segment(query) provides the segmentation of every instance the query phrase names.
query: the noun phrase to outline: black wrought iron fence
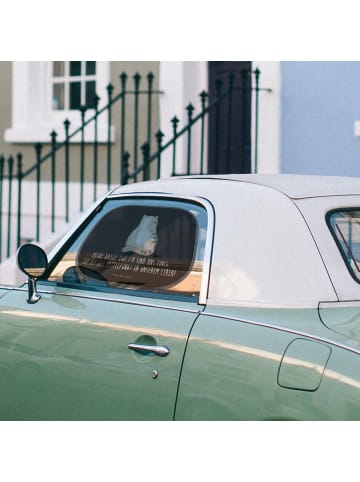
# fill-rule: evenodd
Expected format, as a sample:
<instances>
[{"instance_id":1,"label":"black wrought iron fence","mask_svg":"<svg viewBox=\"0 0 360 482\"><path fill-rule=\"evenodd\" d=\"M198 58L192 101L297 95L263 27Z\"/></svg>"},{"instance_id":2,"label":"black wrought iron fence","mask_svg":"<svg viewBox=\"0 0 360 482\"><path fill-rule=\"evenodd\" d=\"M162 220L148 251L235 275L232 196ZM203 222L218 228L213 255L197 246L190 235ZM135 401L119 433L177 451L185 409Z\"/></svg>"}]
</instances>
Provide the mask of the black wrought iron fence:
<instances>
[{"instance_id":1,"label":"black wrought iron fence","mask_svg":"<svg viewBox=\"0 0 360 482\"><path fill-rule=\"evenodd\" d=\"M222 103L227 102L231 105L234 89L234 73L229 73L227 82L217 81L215 96L204 91L200 93L200 111L196 114L193 104L187 104L184 126L180 128L180 121L175 115L171 120L171 138L164 142L164 134L159 130L153 135L153 97L162 93L153 88L154 75L150 72L145 79L146 87L141 90L142 77L137 73L133 78L133 89L128 89L128 77L124 72L120 76L121 91L113 96L114 85L107 86L107 104L99 110L99 96L95 97L95 112L87 120L85 107L80 108L81 126L70 132L71 123L67 118L64 122L64 141L57 142L59 132L51 131L48 151L44 153L44 145L40 143L34 144L35 162L25 170L22 153L6 158L0 155L0 261L11 256L24 240L23 227L25 216L32 220L34 227L33 239L39 242L45 218L48 218L49 232L54 233L57 228L56 223L59 217L67 224L70 220L72 212L82 212L88 202L98 198L100 183L108 191L113 184L123 184L160 177L164 155L171 164L168 170L171 176L186 174L202 174L207 172L207 151L210 145L207 135L207 125L210 113L214 113L216 140L222 127L218 113ZM262 90L268 90L260 87L260 70L242 72L244 84L236 89L252 91L254 107L254 153L253 172L257 172L258 152L258 117L259 95ZM114 115L114 106L118 102L120 106L120 124L118 161L113 157L112 126ZM127 120L127 101L131 95L133 101L132 112L133 146L126 148L126 131L130 126ZM146 142L140 143L140 98L145 98L146 108L141 113L142 118L146 117ZM106 115L107 140L100 146L98 137L99 115ZM228 127L226 153L227 159L226 166L230 163L232 137L231 114ZM31 196L24 196L24 180L33 179ZM85 132L88 125L93 125L93 140L90 145L85 140ZM84 187L92 185L91 199L85 196ZM178 154L178 145L180 141L185 145L185 154ZM74 165L78 168L77 181L73 182ZM197 137L197 152L194 151L194 133ZM183 168L179 168L178 158L185 155L181 163ZM29 215L28 204L34 204ZM92 165L92 173L89 174L89 161ZM46 182L43 173L46 167L47 173ZM58 169L60 164L62 177L60 178ZM216 143L211 146L218 152ZM76 144L72 144L77 135ZM118 172L118 179L113 175Z\"/></svg>"},{"instance_id":2,"label":"black wrought iron fence","mask_svg":"<svg viewBox=\"0 0 360 482\"><path fill-rule=\"evenodd\" d=\"M131 121L132 131L130 138L132 142L133 163L136 169L138 161L140 132L146 131L147 141L150 145L154 122L154 97L160 95L160 91L154 88L154 75L151 71L145 78L138 73L133 76L131 87L127 74L123 72L120 76L120 92L115 96L113 84L107 85L107 97L105 107L99 108L100 98L96 95L93 109L87 119L87 109L84 105L80 109L80 127L71 130L71 121L64 119L64 133L51 131L48 145L40 143L34 144L34 159L32 165L24 169L24 157L22 153L6 158L0 154L0 262L11 255L23 240L23 231L24 213L28 210L27 217L34 222L34 230L33 239L39 242L45 210L50 222L50 232L55 232L58 213L61 212L61 219L69 223L72 211L83 211L86 203L85 186L92 184L92 200L97 199L99 184L109 190L111 185L121 183L121 163L125 155L127 131L129 127L128 116L132 117ZM99 143L99 116L106 116L106 140ZM113 144L112 125L116 114L119 120L118 144ZM31 192L24 196L24 183L28 180L32 180ZM93 137L90 143L85 139L86 130L91 125ZM78 200L74 200L74 194L70 191L75 180L78 187L77 191ZM61 143L57 139L61 133L65 137ZM43 189L44 183L48 184L48 190ZM31 203L33 209L27 209ZM115 111L116 103L119 109Z\"/></svg>"},{"instance_id":3,"label":"black wrought iron fence","mask_svg":"<svg viewBox=\"0 0 360 482\"><path fill-rule=\"evenodd\" d=\"M200 100L200 111L195 115L195 107L190 102L186 107L187 117L184 127L179 129L179 119L175 116L171 119L172 129L172 136L167 142L163 142L164 134L160 129L155 135L156 142L153 149L148 141L141 146L142 154L142 163L138 167L135 162L131 171L130 164L131 155L128 151L124 152L122 160L122 184L150 179L150 168L154 165L153 176L160 179L162 166L162 157L165 152L171 150L171 176L198 174L202 175L207 172L208 163L205 154L207 149L213 148L215 152L215 168L218 172L219 158L219 134L222 128L219 111L222 103L228 102L228 115L226 129L226 160L224 169L222 173L228 173L231 162L231 148L234 132L231 111L233 94L235 90L253 92L254 112L254 151L253 164L249 172L257 173L258 169L259 106L259 96L261 91L271 92L271 89L260 87L260 69L241 72L242 84L239 88L234 86L234 73L230 71L226 83L219 79L216 82L216 94L210 99L208 93L203 91L199 94ZM179 171L177 167L177 147L178 141L186 137L186 156L185 169ZM214 139L209 139L206 125L209 115L214 112ZM197 144L198 149L195 153L192 140L195 127L199 127L197 132L201 140ZM196 165L198 170L194 170L194 158L198 161Z\"/></svg>"}]
</instances>

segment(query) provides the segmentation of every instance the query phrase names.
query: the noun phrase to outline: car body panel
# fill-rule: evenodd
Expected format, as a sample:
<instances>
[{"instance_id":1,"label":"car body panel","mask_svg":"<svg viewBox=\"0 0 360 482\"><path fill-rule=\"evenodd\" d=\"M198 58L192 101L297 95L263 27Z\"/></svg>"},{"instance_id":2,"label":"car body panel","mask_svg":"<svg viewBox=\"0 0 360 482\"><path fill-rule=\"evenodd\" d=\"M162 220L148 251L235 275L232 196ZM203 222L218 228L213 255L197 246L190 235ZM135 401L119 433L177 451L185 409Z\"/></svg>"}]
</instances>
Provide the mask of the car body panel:
<instances>
[{"instance_id":1,"label":"car body panel","mask_svg":"<svg viewBox=\"0 0 360 482\"><path fill-rule=\"evenodd\" d=\"M181 366L188 334L197 315L197 310L185 303L172 304L171 308L159 300L156 305L134 297L114 296L110 297L92 296L83 291L59 288L52 293L41 292L41 301L34 305L26 303L26 292L10 291L0 308L0 364L2 376L0 404L1 420L172 420ZM128 344L133 342L167 346L171 352L167 357L138 353L129 350ZM153 370L157 370L158 376L153 378Z\"/></svg>"},{"instance_id":2,"label":"car body panel","mask_svg":"<svg viewBox=\"0 0 360 482\"><path fill-rule=\"evenodd\" d=\"M321 303L319 306L319 314L322 321L328 328L338 333L342 334L351 339L360 342L360 301L355 301L353 302L325 303Z\"/></svg>"},{"instance_id":3,"label":"car body panel","mask_svg":"<svg viewBox=\"0 0 360 482\"><path fill-rule=\"evenodd\" d=\"M319 335L329 335L329 330L320 326L317 310L273 310L264 317L260 310L245 310L243 322L240 308L237 319L205 312L199 317L192 331L183 366L176 412L176 420L325 420L360 419L360 404L354 402L360 382L360 372L353 369L351 376L347 376L351 364L358 363L360 351L344 350L340 344L333 344ZM343 391L336 404L331 401L332 393L338 390ZM307 329L318 326L319 336L307 335ZM277 320L278 325L271 325L270 319ZM302 330L297 333L290 328Z\"/></svg>"}]
</instances>

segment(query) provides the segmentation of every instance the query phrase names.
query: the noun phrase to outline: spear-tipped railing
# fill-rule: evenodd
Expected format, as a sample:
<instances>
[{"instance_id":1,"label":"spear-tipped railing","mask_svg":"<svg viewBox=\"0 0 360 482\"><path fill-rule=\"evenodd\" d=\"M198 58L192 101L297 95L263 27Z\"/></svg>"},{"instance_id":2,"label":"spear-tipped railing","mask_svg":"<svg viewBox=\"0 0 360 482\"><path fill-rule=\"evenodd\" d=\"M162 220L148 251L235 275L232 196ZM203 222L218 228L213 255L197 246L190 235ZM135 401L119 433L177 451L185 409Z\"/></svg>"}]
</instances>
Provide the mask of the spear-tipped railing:
<instances>
[{"instance_id":1,"label":"spear-tipped railing","mask_svg":"<svg viewBox=\"0 0 360 482\"><path fill-rule=\"evenodd\" d=\"M56 223L60 210L66 224L71 220L71 204L77 203L77 212L85 209L85 177L91 181L93 201L98 195L100 170L108 191L113 184L123 184L160 177L163 165L164 153L168 154L167 159L170 175L201 174L208 173L207 150L215 150L215 173L219 170L220 119L220 107L227 103L226 165L224 169L229 172L232 161L230 147L233 140L232 117L234 92L239 89L245 96L251 92L255 115L254 123L254 150L252 171L257 173L258 157L258 129L259 93L264 89L259 87L260 70L242 72L243 84L235 88L234 74L230 73L226 83L220 80L216 82L215 94L211 95L203 90L200 94L200 111L196 114L194 105L190 103L186 107L185 125L181 128L179 118L175 115L170 121L171 139L165 140L161 129L153 135L153 97L161 92L153 88L154 75L150 72L146 77L146 88L141 90L142 77L137 73L133 77L133 89L128 89L128 77L124 72L120 76L120 93L113 95L114 86L110 84L107 88L107 104L99 109L99 96L95 96L93 114L87 118L88 109L84 106L80 108L80 126L72 131L70 120L64 119L64 141L58 142L59 133L53 130L50 134L50 148L44 153L45 146L41 142L34 145L35 163L24 170L24 159L22 153L6 158L0 154L0 262L11 255L24 240L23 232L24 212L30 203L24 194L24 181L35 178L35 188L32 197L35 233L30 237L39 242L43 227L45 206L50 220L50 232L54 233L57 227ZM114 146L112 136L112 126L115 103L120 105L119 159L118 164L119 178L114 178ZM126 148L126 131L130 128L127 119L127 100L133 96L133 146L131 154ZM76 160L78 164L78 199L70 190L71 168ZM99 154L99 118L102 114L106 119L106 141L102 143L102 155ZM145 131L146 141L140 144L140 118L148 120ZM207 139L207 128L210 114L215 127L213 138ZM93 138L91 144L85 141L86 127L93 125ZM50 187L46 195L42 189L45 166L48 170L46 180ZM140 116L139 100L145 96L146 103L145 114ZM91 156L92 176L86 171ZM178 147L181 139L183 148L180 155ZM243 149L251 149L247 144ZM194 144L198 147L195 153Z\"/></svg>"},{"instance_id":2,"label":"spear-tipped railing","mask_svg":"<svg viewBox=\"0 0 360 482\"><path fill-rule=\"evenodd\" d=\"M126 131L128 127L128 116L131 106L127 108L127 100L133 98L133 138L134 148L132 154L133 163L137 164L139 153L140 119L145 118L147 122L145 129L147 140L151 140L151 131L154 120L153 100L155 95L162 93L154 88L154 76L151 72L144 78L137 72L133 77L133 86L129 85L128 75L124 72L120 76L120 93L113 95L114 87L111 83L107 87L107 98L103 107L99 108L100 97L96 94L93 100L91 111L85 106L80 107L80 126L72 129L70 119L65 119L63 123L64 129L63 133L53 130L49 135L49 143L35 143L34 148L34 162L24 170L24 159L21 153L16 155L17 162L16 166L13 154L7 157L0 155L0 262L6 257L10 256L23 240L22 231L24 213L29 203L34 204L34 240L39 241L42 229L43 213L45 203L50 219L50 232L56 231L57 212L62 211L65 222L69 222L71 210L83 211L85 207L85 179L89 180L92 185L92 200L97 199L100 171L107 189L121 181L121 175L115 179L115 173L120 172L126 148ZM116 104L120 106L120 126L119 137L120 155L117 154L113 139L112 125ZM70 176L75 164L79 164L77 174L79 195L77 209L73 207L74 201L70 187L74 180ZM100 116L105 119L106 129L106 140L102 142L102 149L100 154L99 123ZM30 200L24 194L24 181L31 180L36 183ZM85 137L86 130L92 127L93 137L89 143ZM49 192L45 192L42 188L45 181L51 184ZM14 193L13 184L17 179L17 197ZM91 163L88 158L92 158L92 173L89 173ZM62 133L64 141L57 141ZM13 221L16 216L16 226ZM119 156L117 161L115 156Z\"/></svg>"},{"instance_id":3,"label":"spear-tipped railing","mask_svg":"<svg viewBox=\"0 0 360 482\"><path fill-rule=\"evenodd\" d=\"M222 173L229 173L233 164L231 149L234 134L232 113L234 109L233 100L235 90L242 93L242 105L246 106L246 97L249 93L253 93L253 101L255 106L254 133L254 154L252 166L247 172L258 172L259 95L261 91L271 92L271 89L260 87L260 70L256 69L253 71L245 70L241 71L241 85L236 87L234 81L235 74L230 71L226 83L219 78L215 83L215 94L211 98L205 90L199 94L200 100L200 110L196 115L194 105L190 102L186 107L186 121L184 126L179 129L179 119L175 116L171 119L172 129L172 137L163 143L164 134L159 130L155 135L155 141L152 153L149 140L142 145L142 165L134 162L132 171L130 171L130 152L125 152L123 156L121 184L138 181L139 179L146 180L150 178L151 166L156 163L153 176L157 178L161 177L162 157L165 152L171 150L171 176L181 175L203 174L209 170L205 158L206 145L215 152L214 173L220 173L220 135L223 128L220 116L220 107L227 102L226 147L226 158ZM177 148L179 140L186 138L185 160L181 165L186 167L180 171L177 163L178 155ZM213 117L214 129L214 138L206 139L206 124L208 124L210 113ZM195 127L199 127L200 138L196 144L198 151L194 151L193 136ZM242 143L243 151L252 149L250 144ZM194 170L194 160L197 161L197 171ZM248 128L243 121L243 129ZM239 134L245 138L245 132ZM242 172L240 166L237 172Z\"/></svg>"}]
</instances>

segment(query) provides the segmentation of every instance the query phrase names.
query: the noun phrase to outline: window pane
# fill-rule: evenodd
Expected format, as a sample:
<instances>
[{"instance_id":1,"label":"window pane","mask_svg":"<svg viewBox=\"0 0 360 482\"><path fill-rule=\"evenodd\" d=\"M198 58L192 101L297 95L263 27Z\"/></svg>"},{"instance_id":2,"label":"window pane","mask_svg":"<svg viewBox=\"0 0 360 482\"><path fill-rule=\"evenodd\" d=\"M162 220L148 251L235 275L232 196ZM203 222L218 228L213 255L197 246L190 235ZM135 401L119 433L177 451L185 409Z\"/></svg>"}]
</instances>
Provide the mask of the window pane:
<instances>
[{"instance_id":1,"label":"window pane","mask_svg":"<svg viewBox=\"0 0 360 482\"><path fill-rule=\"evenodd\" d=\"M53 84L52 110L63 110L64 108L64 84L62 83Z\"/></svg>"},{"instance_id":2,"label":"window pane","mask_svg":"<svg viewBox=\"0 0 360 482\"><path fill-rule=\"evenodd\" d=\"M80 76L81 74L81 61L71 61L70 64L70 76Z\"/></svg>"},{"instance_id":3,"label":"window pane","mask_svg":"<svg viewBox=\"0 0 360 482\"><path fill-rule=\"evenodd\" d=\"M104 280L109 284L115 286L123 285L138 286L147 289L161 288L178 283L190 270L195 255L196 225L194 217L186 211L178 209L156 208L146 208L138 206L129 206L116 209L103 218L83 244L78 255L78 266L81 273L86 276Z\"/></svg>"},{"instance_id":4,"label":"window pane","mask_svg":"<svg viewBox=\"0 0 360 482\"><path fill-rule=\"evenodd\" d=\"M81 83L79 82L71 82L70 85L70 109L79 109L81 105Z\"/></svg>"},{"instance_id":5,"label":"window pane","mask_svg":"<svg viewBox=\"0 0 360 482\"><path fill-rule=\"evenodd\" d=\"M96 73L96 62L94 61L87 61L86 64L86 75L95 75Z\"/></svg>"},{"instance_id":6,"label":"window pane","mask_svg":"<svg viewBox=\"0 0 360 482\"><path fill-rule=\"evenodd\" d=\"M96 82L94 81L89 81L85 83L86 89L86 107L89 108L95 108L95 104Z\"/></svg>"},{"instance_id":7,"label":"window pane","mask_svg":"<svg viewBox=\"0 0 360 482\"><path fill-rule=\"evenodd\" d=\"M54 61L53 64L53 76L55 77L64 76L64 62L56 61Z\"/></svg>"},{"instance_id":8,"label":"window pane","mask_svg":"<svg viewBox=\"0 0 360 482\"><path fill-rule=\"evenodd\" d=\"M48 280L76 284L80 284L132 290L146 290L161 293L174 293L194 297L199 295L200 290L207 225L206 211L200 206L186 202L145 200L137 201L132 200L130 205L125 201L108 201L102 210L90 223L53 270Z\"/></svg>"},{"instance_id":9,"label":"window pane","mask_svg":"<svg viewBox=\"0 0 360 482\"><path fill-rule=\"evenodd\" d=\"M346 210L336 211L329 216L330 226L333 235L344 259L352 275L360 282L360 209L348 209Z\"/></svg>"}]
</instances>

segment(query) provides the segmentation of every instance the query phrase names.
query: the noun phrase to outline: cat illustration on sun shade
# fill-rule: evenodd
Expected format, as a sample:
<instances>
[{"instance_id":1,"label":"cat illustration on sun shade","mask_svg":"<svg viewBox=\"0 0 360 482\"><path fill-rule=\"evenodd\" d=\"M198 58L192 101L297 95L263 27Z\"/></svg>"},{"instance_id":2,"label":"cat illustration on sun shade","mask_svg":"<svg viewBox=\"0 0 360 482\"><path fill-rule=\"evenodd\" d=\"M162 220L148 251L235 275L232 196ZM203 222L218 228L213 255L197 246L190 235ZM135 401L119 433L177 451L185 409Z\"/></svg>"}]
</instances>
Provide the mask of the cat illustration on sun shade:
<instances>
[{"instance_id":1,"label":"cat illustration on sun shade","mask_svg":"<svg viewBox=\"0 0 360 482\"><path fill-rule=\"evenodd\" d=\"M124 248L121 250L124 252L134 252L141 255L146 256L152 255L156 248L158 241L157 231L158 221L158 216L152 216L144 215L141 220L139 224L130 234L127 239Z\"/></svg>"}]
</instances>

